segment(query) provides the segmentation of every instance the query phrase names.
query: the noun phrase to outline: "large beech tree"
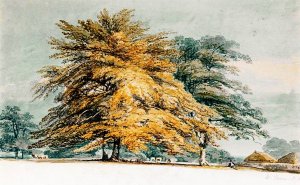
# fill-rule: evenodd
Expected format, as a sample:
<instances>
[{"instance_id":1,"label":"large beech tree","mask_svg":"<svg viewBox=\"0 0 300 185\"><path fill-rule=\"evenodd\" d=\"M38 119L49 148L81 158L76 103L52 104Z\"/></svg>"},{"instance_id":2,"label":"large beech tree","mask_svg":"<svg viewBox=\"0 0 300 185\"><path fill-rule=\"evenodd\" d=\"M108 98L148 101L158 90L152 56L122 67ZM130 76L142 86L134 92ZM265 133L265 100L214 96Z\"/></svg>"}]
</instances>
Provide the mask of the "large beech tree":
<instances>
[{"instance_id":1,"label":"large beech tree","mask_svg":"<svg viewBox=\"0 0 300 185\"><path fill-rule=\"evenodd\" d=\"M176 70L176 65L168 60L178 54L173 48L174 42L167 39L167 33L149 34L141 22L132 20L132 11L126 9L112 15L105 10L101 11L96 20L79 20L78 24L74 25L62 20L57 25L62 31L64 38L51 38L49 43L56 52L50 58L62 60L61 65L52 65L46 66L39 71L42 77L41 81L34 86L36 98L43 98L55 92L57 106L50 109L48 113L42 120L43 129L35 133L35 137L41 139L32 146L35 147L66 147L81 144L86 144L75 151L79 152L92 150L110 143L113 145L112 159L118 159L120 146L125 147L129 150L135 152L146 150L148 144L163 146L170 153L199 152L202 132L210 137L210 142L224 137L224 133L215 126L210 125L208 120L217 116L216 112L204 105L197 103L190 93L186 92L182 83L174 79L173 74ZM191 113L196 116L189 116Z\"/></svg>"},{"instance_id":2,"label":"large beech tree","mask_svg":"<svg viewBox=\"0 0 300 185\"><path fill-rule=\"evenodd\" d=\"M238 68L234 66L234 62L246 62L250 64L251 60L249 56L241 53L236 49L240 46L236 41L227 40L222 36L205 36L198 40L191 38L186 38L182 36L176 38L176 46L181 52L180 56L173 61L177 64L177 70L175 74L176 78L184 83L186 90L191 93L198 102L206 105L217 112L219 116L208 121L225 129L229 136L233 136L237 139L254 139L257 137L269 137L266 131L262 129L262 125L267 122L260 109L252 106L248 101L244 99L243 95L251 93L249 88L240 82L229 77L233 75L238 75ZM204 149L209 145L209 139L206 135L201 145Z\"/></svg>"}]
</instances>

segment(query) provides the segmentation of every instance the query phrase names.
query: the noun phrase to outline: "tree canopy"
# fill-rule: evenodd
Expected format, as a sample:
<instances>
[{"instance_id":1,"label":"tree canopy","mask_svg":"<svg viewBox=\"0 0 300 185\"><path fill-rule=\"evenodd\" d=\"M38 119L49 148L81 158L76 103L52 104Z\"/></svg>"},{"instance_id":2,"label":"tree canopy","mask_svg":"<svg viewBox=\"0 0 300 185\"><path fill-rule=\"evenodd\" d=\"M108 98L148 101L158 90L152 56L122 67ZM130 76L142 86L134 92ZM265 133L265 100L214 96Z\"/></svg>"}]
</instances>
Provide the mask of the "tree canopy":
<instances>
[{"instance_id":1,"label":"tree canopy","mask_svg":"<svg viewBox=\"0 0 300 185\"><path fill-rule=\"evenodd\" d=\"M36 98L46 97L50 94L56 93L55 101L58 105L50 109L48 113L42 120L43 129L35 133L35 137L40 139L33 147L51 146L68 146L85 143L87 144L76 151L88 151L109 142L114 142L114 148L126 147L128 150L136 152L147 149L147 144L158 145L165 147L169 153L181 153L187 151L196 152L199 148L199 142L198 132L205 132L211 137L211 141L225 137L224 133L215 126L210 125L208 120L217 115L215 111L206 106L195 101L190 93L186 92L182 83L174 79L173 74L176 70L176 65L169 60L179 54L174 48L174 42L166 38L168 33L149 34L141 22L132 20L133 15L131 10L126 9L112 15L105 10L101 11L96 20L79 20L77 26L62 20L57 24L63 34L64 38L51 38L49 43L56 52L50 58L62 60L61 65L52 65L46 66L39 71L42 77L41 81L34 86ZM196 116L192 117L188 116L191 112Z\"/></svg>"},{"instance_id":2,"label":"tree canopy","mask_svg":"<svg viewBox=\"0 0 300 185\"><path fill-rule=\"evenodd\" d=\"M292 152L299 153L300 151L300 143L298 140L286 141L285 139L281 139L276 137L273 137L267 141L263 146L263 150L273 156L277 158L279 158L287 154Z\"/></svg>"},{"instance_id":3,"label":"tree canopy","mask_svg":"<svg viewBox=\"0 0 300 185\"><path fill-rule=\"evenodd\" d=\"M1 136L0 141L1 145L1 149L5 151L13 151L15 152L15 156L17 159L19 151L22 150L22 156L25 149L26 151L29 144L30 146L29 138L30 132L35 130L37 129L37 125L33 123L32 118L33 120L33 117L29 112L21 113L20 107L16 106L5 106L5 108L1 111L0 116L0 132Z\"/></svg>"},{"instance_id":4,"label":"tree canopy","mask_svg":"<svg viewBox=\"0 0 300 185\"><path fill-rule=\"evenodd\" d=\"M234 66L234 62L245 62L250 63L252 59L248 56L237 51L239 45L236 41L227 40L222 36L205 36L198 40L191 38L186 38L182 36L176 38L176 47L179 49L181 53L179 58L175 58L174 61L178 67L174 77L183 82L187 91L190 92L199 103L207 105L218 113L219 117L217 118L210 119L210 122L224 128L230 136L233 136L237 139L255 139L255 137L267 137L268 135L266 131L262 129L262 124L267 122L259 108L255 108L242 96L245 94L249 94L251 93L249 88L238 81L231 78L232 75L238 75L238 68Z\"/></svg>"}]
</instances>

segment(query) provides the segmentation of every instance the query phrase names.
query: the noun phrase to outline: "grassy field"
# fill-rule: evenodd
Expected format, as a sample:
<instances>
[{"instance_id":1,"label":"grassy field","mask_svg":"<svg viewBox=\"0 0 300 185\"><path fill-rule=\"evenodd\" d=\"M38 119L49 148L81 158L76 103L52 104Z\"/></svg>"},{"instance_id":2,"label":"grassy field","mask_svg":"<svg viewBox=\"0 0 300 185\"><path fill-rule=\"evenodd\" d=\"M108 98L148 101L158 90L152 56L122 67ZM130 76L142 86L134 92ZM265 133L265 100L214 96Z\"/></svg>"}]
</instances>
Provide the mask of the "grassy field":
<instances>
[{"instance_id":1,"label":"grassy field","mask_svg":"<svg viewBox=\"0 0 300 185\"><path fill-rule=\"evenodd\" d=\"M147 162L128 162L122 161L118 162L112 161L103 161L95 159L94 160L88 159L74 159L68 158L66 159L29 159L23 160L17 159L19 160L13 159L0 159L0 161L19 161L26 162L47 163L93 163L106 164L117 165L115 164L122 165L147 165L166 166L170 166L188 168L199 168L203 169L224 170L240 170L238 171L245 170L251 170L265 172L272 172L295 173L300 174L300 171L294 171L275 169L265 169L260 167L241 165L236 165L235 168L230 168L224 165L213 164L209 166L200 166L194 163L183 163L185 162L179 163L167 163L161 162L163 163Z\"/></svg>"},{"instance_id":2,"label":"grassy field","mask_svg":"<svg viewBox=\"0 0 300 185\"><path fill-rule=\"evenodd\" d=\"M209 166L200 166L196 164L187 163L181 162L183 163L164 163L144 162L126 162L122 161L118 162L110 161L102 161L94 159L95 160L85 159L29 159L25 160L21 160L27 162L48 163L91 163L112 164L116 164L125 165L123 164L130 165L149 165L170 166L174 166L192 168L212 169L219 170L249 170L274 172L283 172L283 173L287 172L292 173L296 173L300 174L300 171L294 171L275 169L265 169L257 167L252 166L238 165L233 169L228 167L224 165L218 165L214 164ZM19 160L11 159L7 159L5 160L12 161L21 161Z\"/></svg>"},{"instance_id":3,"label":"grassy field","mask_svg":"<svg viewBox=\"0 0 300 185\"><path fill-rule=\"evenodd\" d=\"M251 168L240 167L236 170L227 167L217 166L202 167L190 165L164 164L165 165L155 164L142 164L118 162L81 161L67 160L39 160L35 161L29 160L0 160L0 185L33 185L37 184L42 185L75 185L79 184L98 185L102 184L105 185L140 185L147 184L151 185L184 184L202 184L202 183L214 185L222 184L223 185L232 185L237 184L241 185L248 184L254 184L291 185L300 183L300 175L298 174L275 172L268 172Z\"/></svg>"}]
</instances>

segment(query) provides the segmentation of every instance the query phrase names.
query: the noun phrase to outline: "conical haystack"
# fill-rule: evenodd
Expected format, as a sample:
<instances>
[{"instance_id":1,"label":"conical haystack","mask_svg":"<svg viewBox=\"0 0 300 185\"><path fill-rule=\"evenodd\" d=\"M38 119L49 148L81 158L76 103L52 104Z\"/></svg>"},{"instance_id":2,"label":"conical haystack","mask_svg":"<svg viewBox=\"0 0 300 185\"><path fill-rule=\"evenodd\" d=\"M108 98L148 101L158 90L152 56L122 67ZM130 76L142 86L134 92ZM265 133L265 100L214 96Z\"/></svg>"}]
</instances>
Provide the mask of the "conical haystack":
<instances>
[{"instance_id":1,"label":"conical haystack","mask_svg":"<svg viewBox=\"0 0 300 185\"><path fill-rule=\"evenodd\" d=\"M282 163L297 164L298 162L298 161L296 153L292 152L293 153L290 153L284 156L279 159L278 158L278 163Z\"/></svg>"},{"instance_id":2,"label":"conical haystack","mask_svg":"<svg viewBox=\"0 0 300 185\"><path fill-rule=\"evenodd\" d=\"M276 161L277 160L273 158L273 157L268 154L263 152L258 152L256 151L254 152L246 158L245 159L244 161L250 163L275 163Z\"/></svg>"}]
</instances>

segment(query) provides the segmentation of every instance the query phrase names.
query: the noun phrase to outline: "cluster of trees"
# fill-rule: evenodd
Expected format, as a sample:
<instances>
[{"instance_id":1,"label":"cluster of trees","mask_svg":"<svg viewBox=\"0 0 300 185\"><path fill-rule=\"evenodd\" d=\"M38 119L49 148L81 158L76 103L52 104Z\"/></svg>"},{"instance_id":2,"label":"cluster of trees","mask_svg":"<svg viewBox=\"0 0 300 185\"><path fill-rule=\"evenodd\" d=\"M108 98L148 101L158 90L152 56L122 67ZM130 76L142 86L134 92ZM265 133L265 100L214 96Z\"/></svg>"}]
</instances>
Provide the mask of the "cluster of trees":
<instances>
[{"instance_id":1,"label":"cluster of trees","mask_svg":"<svg viewBox=\"0 0 300 185\"><path fill-rule=\"evenodd\" d=\"M86 152L100 146L111 145L113 152L111 158L118 161L121 145L133 152L138 152L147 149L147 144L162 145L170 154L199 151L200 134L205 132L212 140L224 138L224 133L216 126L209 124L208 120L216 114L212 109L196 102L191 95L185 91L182 83L174 79L173 74L176 70L176 65L169 60L177 55L177 51L172 47L173 42L166 39L166 33L146 34L147 28L143 27L141 23L131 20L131 11L125 10L111 16L105 10L100 13L97 21L87 20L79 20L77 25L72 25L62 20L58 25L63 31L65 39L52 38L50 43L57 52L51 58L63 59L63 64L59 66L46 66L40 71L44 80L35 87L37 97L47 97L50 93L57 92L56 100L58 106L51 108L42 121L44 128L34 134L36 138L43 138L32 146L37 147L67 147L85 143L85 145L76 150L76 152ZM192 112L196 116L192 118L187 115Z\"/></svg>"},{"instance_id":2,"label":"cluster of trees","mask_svg":"<svg viewBox=\"0 0 300 185\"><path fill-rule=\"evenodd\" d=\"M279 158L291 152L300 153L300 143L298 140L286 141L286 140L275 137L273 137L267 141L263 146L263 150L273 156L277 158Z\"/></svg>"},{"instance_id":3,"label":"cluster of trees","mask_svg":"<svg viewBox=\"0 0 300 185\"><path fill-rule=\"evenodd\" d=\"M231 155L228 151L214 147L209 146L208 148L207 146L207 153L206 158L209 163L226 163L231 160L233 160L235 162L239 162L236 158Z\"/></svg>"},{"instance_id":4,"label":"cluster of trees","mask_svg":"<svg viewBox=\"0 0 300 185\"><path fill-rule=\"evenodd\" d=\"M244 55L236 50L240 45L236 42L231 40L227 40L222 36L204 36L198 40L191 38L179 37L175 37L176 47L181 53L179 57L174 60L177 65L177 69L175 76L177 79L184 83L185 90L191 93L196 101L209 107L219 115L208 120L211 124L219 126L227 131L228 135L236 138L237 139L255 139L256 136L269 137L266 131L262 129L262 124L267 123L260 109L252 107L250 103L243 98L243 94L250 94L251 92L249 88L236 80L230 79L230 76L234 75L238 75L238 68L234 66L234 62L245 62L250 63L251 59L248 55ZM205 137L208 138L201 145L202 149L205 149L209 143L209 137Z\"/></svg>"},{"instance_id":5,"label":"cluster of trees","mask_svg":"<svg viewBox=\"0 0 300 185\"><path fill-rule=\"evenodd\" d=\"M238 46L236 42L227 40L221 36L205 36L198 40L181 36L171 40L165 32L150 34L141 22L132 20L133 15L131 10L126 9L112 15L105 10L101 11L96 20L79 20L78 24L74 25L62 20L57 25L62 30L63 38L51 38L49 43L56 52L51 58L61 60L61 65L52 65L46 66L39 71L43 79L34 86L36 98L45 98L52 94L56 94L55 101L58 105L51 108L41 122L42 129L33 133L33 137L40 140L30 147L71 148L76 152L88 152L102 147L104 159L119 160L121 146L134 153L161 150L168 154L175 154L196 153L200 156L199 161L202 165L207 164L205 158L205 148L210 145L215 146L217 140L233 136L239 139L253 139L258 136L268 137L267 133L260 128L266 121L261 112L258 108L253 108L250 103L243 98L242 94L250 93L249 89L240 82L230 79L228 75L238 75L238 69L230 64L237 61L251 62L250 57L237 51ZM112 148L112 154L109 159L105 152L104 148Z\"/></svg>"},{"instance_id":6,"label":"cluster of trees","mask_svg":"<svg viewBox=\"0 0 300 185\"><path fill-rule=\"evenodd\" d=\"M21 158L23 158L28 149L28 146L33 143L31 143L30 134L30 132L37 130L37 125L33 123L32 118L33 120L33 115L32 115L28 112L22 113L19 107L17 106L7 106L1 111L0 116L0 149L3 151L10 152L14 152L15 154L15 158L19 158L19 154L21 151Z\"/></svg>"}]
</instances>

